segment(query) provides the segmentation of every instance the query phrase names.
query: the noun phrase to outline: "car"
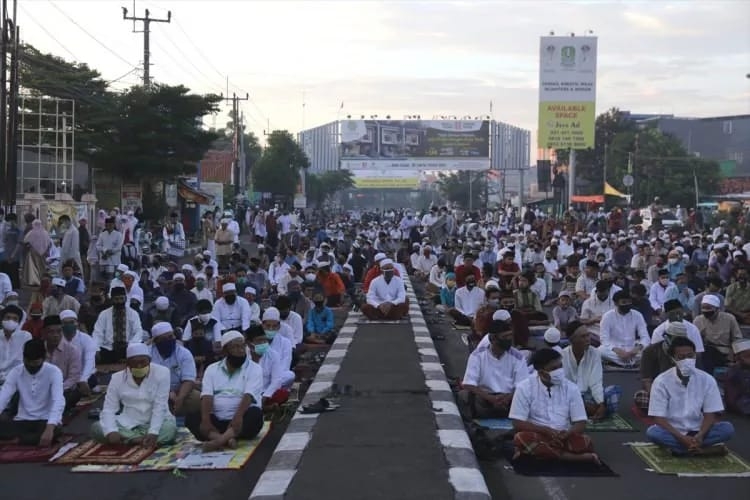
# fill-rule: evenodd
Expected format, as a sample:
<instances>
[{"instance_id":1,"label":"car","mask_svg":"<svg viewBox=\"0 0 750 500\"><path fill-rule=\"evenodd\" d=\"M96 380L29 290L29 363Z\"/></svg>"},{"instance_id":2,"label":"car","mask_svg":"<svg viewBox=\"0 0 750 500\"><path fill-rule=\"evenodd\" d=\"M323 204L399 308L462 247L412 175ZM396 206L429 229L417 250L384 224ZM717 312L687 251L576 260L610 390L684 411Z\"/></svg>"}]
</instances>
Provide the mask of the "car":
<instances>
[{"instance_id":1,"label":"car","mask_svg":"<svg viewBox=\"0 0 750 500\"><path fill-rule=\"evenodd\" d=\"M661 212L661 228L669 228L682 225L683 223L675 214L674 212L668 209L663 209ZM645 208L640 210L640 213L642 220L641 226L643 230L649 230L653 222L653 217L650 208Z\"/></svg>"}]
</instances>

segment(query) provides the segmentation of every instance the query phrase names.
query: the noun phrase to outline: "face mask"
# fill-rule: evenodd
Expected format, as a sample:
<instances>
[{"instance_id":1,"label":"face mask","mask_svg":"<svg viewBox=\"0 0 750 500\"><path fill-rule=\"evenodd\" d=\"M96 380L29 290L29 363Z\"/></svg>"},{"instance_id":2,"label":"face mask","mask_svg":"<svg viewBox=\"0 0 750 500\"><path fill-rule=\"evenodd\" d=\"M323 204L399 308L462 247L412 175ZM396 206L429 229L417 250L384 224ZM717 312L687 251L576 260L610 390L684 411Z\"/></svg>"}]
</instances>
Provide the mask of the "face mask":
<instances>
[{"instance_id":1,"label":"face mask","mask_svg":"<svg viewBox=\"0 0 750 500\"><path fill-rule=\"evenodd\" d=\"M25 369L32 375L34 375L40 371L43 365L44 364L41 364L37 366L31 366L25 363L24 362Z\"/></svg>"},{"instance_id":2,"label":"face mask","mask_svg":"<svg viewBox=\"0 0 750 500\"><path fill-rule=\"evenodd\" d=\"M4 330L9 331L14 331L18 328L19 324L19 323L13 320L3 320L2 322L2 326Z\"/></svg>"},{"instance_id":3,"label":"face mask","mask_svg":"<svg viewBox=\"0 0 750 500\"><path fill-rule=\"evenodd\" d=\"M289 298L294 301L298 300L301 296L301 291L290 291L288 294Z\"/></svg>"},{"instance_id":4,"label":"face mask","mask_svg":"<svg viewBox=\"0 0 750 500\"><path fill-rule=\"evenodd\" d=\"M597 296L598 300L602 301L606 301L607 300L609 295L608 294L602 295L597 294Z\"/></svg>"},{"instance_id":5,"label":"face mask","mask_svg":"<svg viewBox=\"0 0 750 500\"><path fill-rule=\"evenodd\" d=\"M316 279L316 275L311 273L307 274L305 276L306 281L315 281Z\"/></svg>"},{"instance_id":6,"label":"face mask","mask_svg":"<svg viewBox=\"0 0 750 500\"><path fill-rule=\"evenodd\" d=\"M494 307L498 307L499 305L499 299L492 299L488 301L488 304Z\"/></svg>"},{"instance_id":7,"label":"face mask","mask_svg":"<svg viewBox=\"0 0 750 500\"><path fill-rule=\"evenodd\" d=\"M688 377L695 371L696 365L696 360L693 358L687 358L685 359L674 361L679 371L684 377Z\"/></svg>"},{"instance_id":8,"label":"face mask","mask_svg":"<svg viewBox=\"0 0 750 500\"><path fill-rule=\"evenodd\" d=\"M210 320L211 316L211 314L209 313L203 313L205 314L200 314L198 315L199 321L205 324L206 323Z\"/></svg>"},{"instance_id":9,"label":"face mask","mask_svg":"<svg viewBox=\"0 0 750 500\"><path fill-rule=\"evenodd\" d=\"M146 365L148 366L137 368L130 368L131 373L134 378L143 378L147 376L149 374L150 370L150 365Z\"/></svg>"},{"instance_id":10,"label":"face mask","mask_svg":"<svg viewBox=\"0 0 750 500\"><path fill-rule=\"evenodd\" d=\"M668 259L669 264L674 265L678 263L679 261L679 259L675 258L672 258Z\"/></svg>"},{"instance_id":11,"label":"face mask","mask_svg":"<svg viewBox=\"0 0 750 500\"><path fill-rule=\"evenodd\" d=\"M550 383L553 385L561 385L565 379L564 370L563 368L559 368L548 372L550 379Z\"/></svg>"},{"instance_id":12,"label":"face mask","mask_svg":"<svg viewBox=\"0 0 750 500\"><path fill-rule=\"evenodd\" d=\"M160 355L164 358L170 357L174 351L176 347L176 339L169 339L171 340L154 343Z\"/></svg>"},{"instance_id":13,"label":"face mask","mask_svg":"<svg viewBox=\"0 0 750 500\"><path fill-rule=\"evenodd\" d=\"M278 330L265 329L266 335L269 340L273 340L278 333L280 331Z\"/></svg>"},{"instance_id":14,"label":"face mask","mask_svg":"<svg viewBox=\"0 0 750 500\"><path fill-rule=\"evenodd\" d=\"M394 275L394 271L385 271L384 270L383 275L386 280L391 280Z\"/></svg>"},{"instance_id":15,"label":"face mask","mask_svg":"<svg viewBox=\"0 0 750 500\"><path fill-rule=\"evenodd\" d=\"M702 314L708 319L713 319L716 315L716 311L702 311Z\"/></svg>"},{"instance_id":16,"label":"face mask","mask_svg":"<svg viewBox=\"0 0 750 500\"><path fill-rule=\"evenodd\" d=\"M628 304L629 305L624 305L618 306L618 312L623 315L624 315L630 312L632 308L632 305Z\"/></svg>"},{"instance_id":17,"label":"face mask","mask_svg":"<svg viewBox=\"0 0 750 500\"><path fill-rule=\"evenodd\" d=\"M197 281L195 287L200 291L204 289L205 287L205 282L203 281Z\"/></svg>"},{"instance_id":18,"label":"face mask","mask_svg":"<svg viewBox=\"0 0 750 500\"><path fill-rule=\"evenodd\" d=\"M242 356L228 355L226 356L226 360L227 364L233 368L239 368L243 366L246 360L247 356L246 354L240 355Z\"/></svg>"},{"instance_id":19,"label":"face mask","mask_svg":"<svg viewBox=\"0 0 750 500\"><path fill-rule=\"evenodd\" d=\"M77 325L73 323L66 323L62 325L62 330L64 335L68 338L69 338L75 335L77 331Z\"/></svg>"},{"instance_id":20,"label":"face mask","mask_svg":"<svg viewBox=\"0 0 750 500\"><path fill-rule=\"evenodd\" d=\"M226 295L225 297L224 295L224 299L227 304L232 305L236 302L236 295Z\"/></svg>"},{"instance_id":21,"label":"face mask","mask_svg":"<svg viewBox=\"0 0 750 500\"><path fill-rule=\"evenodd\" d=\"M122 275L122 273L118 271L117 273L116 271L114 275L116 279L119 279Z\"/></svg>"},{"instance_id":22,"label":"face mask","mask_svg":"<svg viewBox=\"0 0 750 500\"><path fill-rule=\"evenodd\" d=\"M257 355L262 356L267 352L270 347L271 346L267 343L263 343L261 344L257 344L253 346L254 351Z\"/></svg>"}]
</instances>

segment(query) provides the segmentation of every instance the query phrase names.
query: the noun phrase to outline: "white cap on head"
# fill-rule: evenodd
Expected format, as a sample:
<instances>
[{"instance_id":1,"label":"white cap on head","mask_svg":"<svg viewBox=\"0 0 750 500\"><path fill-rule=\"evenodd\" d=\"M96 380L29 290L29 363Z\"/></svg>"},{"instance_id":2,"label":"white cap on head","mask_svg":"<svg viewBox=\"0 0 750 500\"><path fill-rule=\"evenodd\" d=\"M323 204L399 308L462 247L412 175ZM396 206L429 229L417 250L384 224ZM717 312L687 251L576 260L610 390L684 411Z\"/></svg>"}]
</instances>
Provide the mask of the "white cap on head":
<instances>
[{"instance_id":1,"label":"white cap on head","mask_svg":"<svg viewBox=\"0 0 750 500\"><path fill-rule=\"evenodd\" d=\"M503 309L499 309L493 313L492 320L495 321L507 321L511 319L511 315L508 311Z\"/></svg>"},{"instance_id":2,"label":"white cap on head","mask_svg":"<svg viewBox=\"0 0 750 500\"><path fill-rule=\"evenodd\" d=\"M324 261L319 260L315 262L316 267L320 269L322 268L326 268L330 267L330 262L323 260Z\"/></svg>"},{"instance_id":3,"label":"white cap on head","mask_svg":"<svg viewBox=\"0 0 750 500\"><path fill-rule=\"evenodd\" d=\"M146 344L140 343L132 343L127 346L126 354L126 358L130 358L138 356L148 356L150 359L151 355L149 348Z\"/></svg>"},{"instance_id":4,"label":"white cap on head","mask_svg":"<svg viewBox=\"0 0 750 500\"><path fill-rule=\"evenodd\" d=\"M212 255L210 251L208 250L204 250L202 254L203 256L207 256L211 257Z\"/></svg>"},{"instance_id":5,"label":"white cap on head","mask_svg":"<svg viewBox=\"0 0 750 500\"><path fill-rule=\"evenodd\" d=\"M495 289L499 290L500 288L498 282L495 280L491 279L486 282L485 286L485 290Z\"/></svg>"},{"instance_id":6,"label":"white cap on head","mask_svg":"<svg viewBox=\"0 0 750 500\"><path fill-rule=\"evenodd\" d=\"M720 307L720 301L718 297L714 295L708 294L703 297L701 304L709 305L713 307L718 308Z\"/></svg>"},{"instance_id":7,"label":"white cap on head","mask_svg":"<svg viewBox=\"0 0 750 500\"><path fill-rule=\"evenodd\" d=\"M207 278L207 276L203 273L198 273L195 278L197 279L195 280L206 280Z\"/></svg>"},{"instance_id":8,"label":"white cap on head","mask_svg":"<svg viewBox=\"0 0 750 500\"><path fill-rule=\"evenodd\" d=\"M157 309L162 311L166 310L169 306L169 300L167 297L161 296L155 300L155 305Z\"/></svg>"},{"instance_id":9,"label":"white cap on head","mask_svg":"<svg viewBox=\"0 0 750 500\"><path fill-rule=\"evenodd\" d=\"M739 257L743 256L743 252L738 250L737 250L733 252L732 256L735 257Z\"/></svg>"},{"instance_id":10,"label":"white cap on head","mask_svg":"<svg viewBox=\"0 0 750 500\"><path fill-rule=\"evenodd\" d=\"M184 271L188 271L192 272L194 269L194 267L192 265L188 264L183 264L180 268Z\"/></svg>"},{"instance_id":11,"label":"white cap on head","mask_svg":"<svg viewBox=\"0 0 750 500\"><path fill-rule=\"evenodd\" d=\"M386 254L381 252L379 253L377 253L374 257L374 261L377 262L382 261L380 260L386 259Z\"/></svg>"},{"instance_id":12,"label":"white cap on head","mask_svg":"<svg viewBox=\"0 0 750 500\"><path fill-rule=\"evenodd\" d=\"M738 354L742 352L750 350L750 339L744 339L736 341L732 344L732 347L734 354Z\"/></svg>"},{"instance_id":13,"label":"white cap on head","mask_svg":"<svg viewBox=\"0 0 750 500\"><path fill-rule=\"evenodd\" d=\"M247 286L244 291L244 294L248 294L257 295L256 289L255 288L251 286Z\"/></svg>"},{"instance_id":14,"label":"white cap on head","mask_svg":"<svg viewBox=\"0 0 750 500\"><path fill-rule=\"evenodd\" d=\"M129 270L129 268L128 266L124 264L121 264L117 266L117 270L121 272L125 272Z\"/></svg>"},{"instance_id":15,"label":"white cap on head","mask_svg":"<svg viewBox=\"0 0 750 500\"><path fill-rule=\"evenodd\" d=\"M135 300L141 304L143 304L144 300L144 296L142 292L139 290L135 290L137 291L132 292L130 297L131 303L134 299Z\"/></svg>"},{"instance_id":16,"label":"white cap on head","mask_svg":"<svg viewBox=\"0 0 750 500\"><path fill-rule=\"evenodd\" d=\"M77 314L72 310L64 310L59 313L60 320L74 319L77 320Z\"/></svg>"},{"instance_id":17,"label":"white cap on head","mask_svg":"<svg viewBox=\"0 0 750 500\"><path fill-rule=\"evenodd\" d=\"M380 261L380 267L383 267L389 265L394 265L393 260L387 258Z\"/></svg>"},{"instance_id":18,"label":"white cap on head","mask_svg":"<svg viewBox=\"0 0 750 500\"><path fill-rule=\"evenodd\" d=\"M52 285L61 287L65 287L66 285L65 280L64 280L61 278L53 278L52 281Z\"/></svg>"},{"instance_id":19,"label":"white cap on head","mask_svg":"<svg viewBox=\"0 0 750 500\"><path fill-rule=\"evenodd\" d=\"M162 321L155 323L151 329L151 334L152 338L169 333L173 332L173 328L170 323Z\"/></svg>"},{"instance_id":20,"label":"white cap on head","mask_svg":"<svg viewBox=\"0 0 750 500\"><path fill-rule=\"evenodd\" d=\"M232 292L236 292L236 287L234 283L225 283L222 287L222 292L225 293Z\"/></svg>"},{"instance_id":21,"label":"white cap on head","mask_svg":"<svg viewBox=\"0 0 750 500\"><path fill-rule=\"evenodd\" d=\"M173 275L173 280L185 280L185 275L181 273L177 273Z\"/></svg>"},{"instance_id":22,"label":"white cap on head","mask_svg":"<svg viewBox=\"0 0 750 500\"><path fill-rule=\"evenodd\" d=\"M544 334L544 340L548 343L552 344L556 344L560 342L561 332L557 328L551 327L546 330Z\"/></svg>"},{"instance_id":23,"label":"white cap on head","mask_svg":"<svg viewBox=\"0 0 750 500\"><path fill-rule=\"evenodd\" d=\"M270 321L280 321L280 314L279 310L275 307L270 307L265 310L262 316L263 321L269 320Z\"/></svg>"},{"instance_id":24,"label":"white cap on head","mask_svg":"<svg viewBox=\"0 0 750 500\"><path fill-rule=\"evenodd\" d=\"M239 332L235 330L231 330L223 334L220 341L222 347L224 347L231 342L235 340L240 339L244 341L244 336Z\"/></svg>"}]
</instances>

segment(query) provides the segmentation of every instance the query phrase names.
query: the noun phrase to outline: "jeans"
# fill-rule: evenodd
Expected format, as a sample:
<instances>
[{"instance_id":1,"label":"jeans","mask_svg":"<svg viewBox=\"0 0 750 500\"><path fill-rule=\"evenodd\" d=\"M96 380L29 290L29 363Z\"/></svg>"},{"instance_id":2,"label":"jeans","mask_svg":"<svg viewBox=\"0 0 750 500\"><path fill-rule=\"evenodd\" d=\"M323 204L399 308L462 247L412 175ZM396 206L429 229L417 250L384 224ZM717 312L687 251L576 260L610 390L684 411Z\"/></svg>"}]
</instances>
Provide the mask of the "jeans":
<instances>
[{"instance_id":1,"label":"jeans","mask_svg":"<svg viewBox=\"0 0 750 500\"><path fill-rule=\"evenodd\" d=\"M647 437L654 443L667 448L677 454L685 454L688 452L687 448L665 429L658 425L651 425L646 432ZM730 422L724 421L714 423L704 438L700 446L706 447L725 442L729 440L734 434L734 427ZM687 434L692 435L696 434L695 431Z\"/></svg>"},{"instance_id":2,"label":"jeans","mask_svg":"<svg viewBox=\"0 0 750 500\"><path fill-rule=\"evenodd\" d=\"M252 406L248 408L243 416L242 428L239 434L235 438L242 439L252 439L256 437L263 427L264 422L262 409L256 406ZM200 428L201 416L201 412L196 412L186 415L185 421L185 425L196 438L201 441L205 441L209 440L209 436L203 434ZM211 414L210 417L212 424L219 433L225 433L230 424L230 421L219 420L215 415Z\"/></svg>"}]
</instances>

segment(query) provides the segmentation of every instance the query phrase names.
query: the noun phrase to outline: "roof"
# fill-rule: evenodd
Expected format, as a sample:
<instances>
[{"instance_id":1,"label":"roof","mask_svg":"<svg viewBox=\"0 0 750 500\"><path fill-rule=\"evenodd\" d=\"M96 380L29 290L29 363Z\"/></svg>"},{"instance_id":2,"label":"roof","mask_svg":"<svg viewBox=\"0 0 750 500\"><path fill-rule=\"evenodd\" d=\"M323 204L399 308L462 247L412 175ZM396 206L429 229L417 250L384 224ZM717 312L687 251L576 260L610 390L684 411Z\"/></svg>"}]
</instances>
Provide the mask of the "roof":
<instances>
[{"instance_id":1,"label":"roof","mask_svg":"<svg viewBox=\"0 0 750 500\"><path fill-rule=\"evenodd\" d=\"M234 155L232 151L227 151L209 150L204 156L200 163L199 175L200 181L207 182L211 182L230 183L232 179L232 172Z\"/></svg>"}]
</instances>

